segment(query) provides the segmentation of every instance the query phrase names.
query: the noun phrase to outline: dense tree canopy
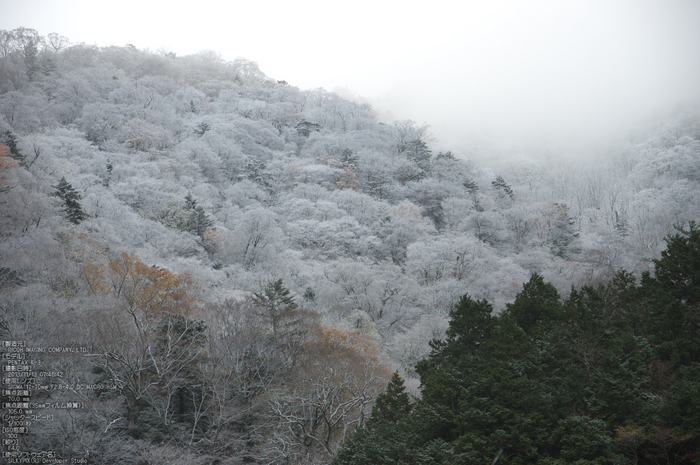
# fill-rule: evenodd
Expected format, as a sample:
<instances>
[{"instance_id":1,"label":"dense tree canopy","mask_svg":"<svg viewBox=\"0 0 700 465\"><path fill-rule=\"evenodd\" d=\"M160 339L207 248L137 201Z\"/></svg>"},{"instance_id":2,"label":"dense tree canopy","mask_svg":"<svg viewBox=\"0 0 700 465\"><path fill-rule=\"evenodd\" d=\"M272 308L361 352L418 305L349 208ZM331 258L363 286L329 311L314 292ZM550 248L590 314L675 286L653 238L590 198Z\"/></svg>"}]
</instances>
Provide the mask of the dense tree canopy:
<instances>
[{"instance_id":1,"label":"dense tree canopy","mask_svg":"<svg viewBox=\"0 0 700 465\"><path fill-rule=\"evenodd\" d=\"M698 336L696 322L678 313L699 289L690 277L695 269L685 265L700 252L700 237L694 224L667 239L668 248L656 265L657 279L646 276L639 285L630 274L621 271L611 282L571 292L570 298L562 302L554 288L534 274L513 303L499 316L492 316L489 304L465 296L453 310L446 340L433 342L433 353L416 367L421 379L421 398L408 408L401 402L401 385L395 377L375 406L377 419L352 437L333 463L421 464L521 463L599 463L686 464L696 463L700 446L698 423Z\"/></svg>"}]
</instances>

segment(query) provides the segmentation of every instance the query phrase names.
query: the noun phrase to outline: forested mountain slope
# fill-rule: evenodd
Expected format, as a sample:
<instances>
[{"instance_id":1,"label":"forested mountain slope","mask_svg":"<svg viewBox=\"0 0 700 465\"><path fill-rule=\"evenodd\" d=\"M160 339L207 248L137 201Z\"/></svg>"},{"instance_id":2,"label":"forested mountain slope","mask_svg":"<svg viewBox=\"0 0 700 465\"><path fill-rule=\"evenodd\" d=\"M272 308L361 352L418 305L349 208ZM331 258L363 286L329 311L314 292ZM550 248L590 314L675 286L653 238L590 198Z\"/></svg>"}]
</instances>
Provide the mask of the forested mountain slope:
<instances>
[{"instance_id":1,"label":"forested mountain slope","mask_svg":"<svg viewBox=\"0 0 700 465\"><path fill-rule=\"evenodd\" d=\"M69 340L100 355L60 368L80 382L100 383L113 388L79 393L90 407L27 443L79 455L89 450L95 463L137 463L142 460L191 463L208 455L232 461L326 461L335 455L347 434L362 420L394 368L415 379L414 365L430 353L429 340L444 337L450 312L464 294L493 302L497 312L514 300L534 272L561 291L610 279L621 266L637 274L651 269L674 225L700 217L700 117L682 111L651 132L637 136L589 164L540 163L518 152L499 172L474 164L457 153L434 151L429 128L409 121L379 122L369 105L349 101L323 89L303 90L265 76L252 61L224 62L213 51L182 57L122 47L71 46L65 38L22 29L0 32L0 141L6 149L0 158L0 306L6 331L15 338L56 345ZM68 441L66 430L83 431Z\"/></svg>"},{"instance_id":2,"label":"forested mountain slope","mask_svg":"<svg viewBox=\"0 0 700 465\"><path fill-rule=\"evenodd\" d=\"M452 312L446 341L433 340L431 356L416 365L421 381L421 398L411 403L399 375L395 375L385 393L379 396L368 422L355 433L334 460L333 464L472 464L476 463L677 464L698 464L700 444L700 317L699 305L700 231L694 222L668 240L668 250L655 262L656 280L645 272L640 282L622 270L608 284L571 291L568 299L561 299L556 289L535 273L514 301L499 315L494 315L490 303L464 296Z\"/></svg>"}]
</instances>

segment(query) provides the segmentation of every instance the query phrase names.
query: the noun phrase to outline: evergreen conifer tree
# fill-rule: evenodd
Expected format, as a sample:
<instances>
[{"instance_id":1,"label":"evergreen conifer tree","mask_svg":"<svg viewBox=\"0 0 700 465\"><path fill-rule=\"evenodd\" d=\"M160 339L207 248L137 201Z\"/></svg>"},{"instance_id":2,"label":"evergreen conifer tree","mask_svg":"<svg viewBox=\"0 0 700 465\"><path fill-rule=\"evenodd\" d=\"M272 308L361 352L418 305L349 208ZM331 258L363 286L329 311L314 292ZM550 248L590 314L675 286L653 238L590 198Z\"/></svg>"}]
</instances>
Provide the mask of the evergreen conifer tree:
<instances>
[{"instance_id":1,"label":"evergreen conifer tree","mask_svg":"<svg viewBox=\"0 0 700 465\"><path fill-rule=\"evenodd\" d=\"M562 316L563 310L558 292L553 285L544 281L543 277L536 273L534 273L528 282L523 285L523 290L518 295L514 303L507 305L507 313L512 316L518 325L527 332L531 331L535 326L543 322L549 325Z\"/></svg>"},{"instance_id":2,"label":"evergreen conifer tree","mask_svg":"<svg viewBox=\"0 0 700 465\"><path fill-rule=\"evenodd\" d=\"M258 293L254 293L255 298L259 305L264 309L266 316L270 318L273 328L273 336L276 343L278 332L278 322L281 314L287 311L296 309L297 305L290 293L289 289L285 287L282 279L269 282L262 292Z\"/></svg>"},{"instance_id":3,"label":"evergreen conifer tree","mask_svg":"<svg viewBox=\"0 0 700 465\"><path fill-rule=\"evenodd\" d=\"M512 190L501 176L499 174L493 182L492 180L492 185L494 189L500 190L510 197L512 199L514 195L513 191Z\"/></svg>"},{"instance_id":4,"label":"evergreen conifer tree","mask_svg":"<svg viewBox=\"0 0 700 465\"><path fill-rule=\"evenodd\" d=\"M379 394L373 407L370 421L367 423L371 426L380 423L390 422L395 423L401 420L410 414L412 407L409 396L405 389L404 381L396 371L392 377L384 393Z\"/></svg>"},{"instance_id":5,"label":"evergreen conifer tree","mask_svg":"<svg viewBox=\"0 0 700 465\"><path fill-rule=\"evenodd\" d=\"M691 221L687 230L677 226L678 234L666 238L667 248L661 254L661 258L654 261L657 280L677 298L689 306L700 303L700 226L696 222Z\"/></svg>"},{"instance_id":6,"label":"evergreen conifer tree","mask_svg":"<svg viewBox=\"0 0 700 465\"><path fill-rule=\"evenodd\" d=\"M467 180L463 181L463 185L468 192L472 194L475 194L478 190L478 184L472 179L465 179Z\"/></svg>"},{"instance_id":7,"label":"evergreen conifer tree","mask_svg":"<svg viewBox=\"0 0 700 465\"><path fill-rule=\"evenodd\" d=\"M10 130L6 130L2 136L2 141L7 147L9 151L10 156L16 160L21 166L26 166L26 155L22 154L18 147L18 142L16 137Z\"/></svg>"},{"instance_id":8,"label":"evergreen conifer tree","mask_svg":"<svg viewBox=\"0 0 700 465\"><path fill-rule=\"evenodd\" d=\"M422 170L421 177L427 176L430 170L430 160L432 156L432 152L424 141L419 139L416 139L408 142L404 147L403 152L406 154L407 158L415 162L418 167Z\"/></svg>"},{"instance_id":9,"label":"evergreen conifer tree","mask_svg":"<svg viewBox=\"0 0 700 465\"><path fill-rule=\"evenodd\" d=\"M83 220L87 219L88 215L84 212L80 203L81 196L74 188L71 184L66 181L65 177L62 177L61 181L56 186L52 186L57 190L49 195L57 197L63 201L63 210L66 214L69 221L75 224L79 224Z\"/></svg>"},{"instance_id":10,"label":"evergreen conifer tree","mask_svg":"<svg viewBox=\"0 0 700 465\"><path fill-rule=\"evenodd\" d=\"M207 215L203 207L197 204L197 202L189 192L185 199L185 206L187 210L187 215L185 223L180 229L193 233L202 238L209 227L210 228L214 223L212 219Z\"/></svg>"}]
</instances>

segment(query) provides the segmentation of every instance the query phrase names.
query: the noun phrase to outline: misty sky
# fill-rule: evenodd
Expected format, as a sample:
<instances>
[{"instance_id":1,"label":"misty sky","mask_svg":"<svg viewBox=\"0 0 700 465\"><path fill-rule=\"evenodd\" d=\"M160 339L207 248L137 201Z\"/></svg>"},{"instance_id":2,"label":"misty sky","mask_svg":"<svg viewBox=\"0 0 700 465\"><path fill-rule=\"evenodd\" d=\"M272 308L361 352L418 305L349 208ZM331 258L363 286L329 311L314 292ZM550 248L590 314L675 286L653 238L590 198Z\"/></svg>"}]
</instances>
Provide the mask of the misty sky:
<instances>
[{"instance_id":1,"label":"misty sky","mask_svg":"<svg viewBox=\"0 0 700 465\"><path fill-rule=\"evenodd\" d=\"M470 137L487 137L495 140L577 138L594 138L628 128L633 122L682 103L698 104L700 93L700 0L465 1L365 1L331 2L319 0L275 1L183 2L161 1L0 0L0 29L31 27L43 35L56 31L74 42L102 45L131 45L156 51L162 48L183 55L206 49L217 51L228 61L240 56L258 63L265 74L304 89L322 87L330 91L340 86L376 102L379 109L388 108L394 117L428 123L443 142L458 143Z\"/></svg>"}]
</instances>

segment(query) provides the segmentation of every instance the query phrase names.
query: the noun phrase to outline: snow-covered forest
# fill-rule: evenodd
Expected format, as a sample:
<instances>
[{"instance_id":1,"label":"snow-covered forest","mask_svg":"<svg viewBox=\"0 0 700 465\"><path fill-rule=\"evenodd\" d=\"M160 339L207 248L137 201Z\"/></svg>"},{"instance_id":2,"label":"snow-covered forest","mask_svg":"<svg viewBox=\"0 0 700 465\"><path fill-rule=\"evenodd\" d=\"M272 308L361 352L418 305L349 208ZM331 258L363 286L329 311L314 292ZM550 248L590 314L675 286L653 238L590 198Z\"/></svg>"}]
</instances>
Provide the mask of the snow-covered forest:
<instances>
[{"instance_id":1,"label":"snow-covered forest","mask_svg":"<svg viewBox=\"0 0 700 465\"><path fill-rule=\"evenodd\" d=\"M78 412L58 412L57 419L26 440L35 447L91 456L91 463L206 463L214 457L227 457L218 463L323 463L335 456L346 437L360 424L396 369L418 395L416 364L431 353L430 340L444 339L451 311L464 294L491 302L496 315L514 300L534 272L561 292L609 281L622 268L636 276L652 270L675 226L700 218L700 114L681 109L621 138L621 142L577 160L523 150L500 155L497 166L473 162L457 151L439 150L428 126L410 121L379 121L372 107L321 89L304 90L267 77L254 62L241 59L226 63L214 51L181 57L124 47L75 46L57 33L43 37L31 29L0 31L0 282L0 312L4 332L37 345L90 347L91 356L69 362L49 356L44 363L64 372L64 382L104 384L100 391L58 390L53 398L80 396L86 407Z\"/></svg>"}]
</instances>

